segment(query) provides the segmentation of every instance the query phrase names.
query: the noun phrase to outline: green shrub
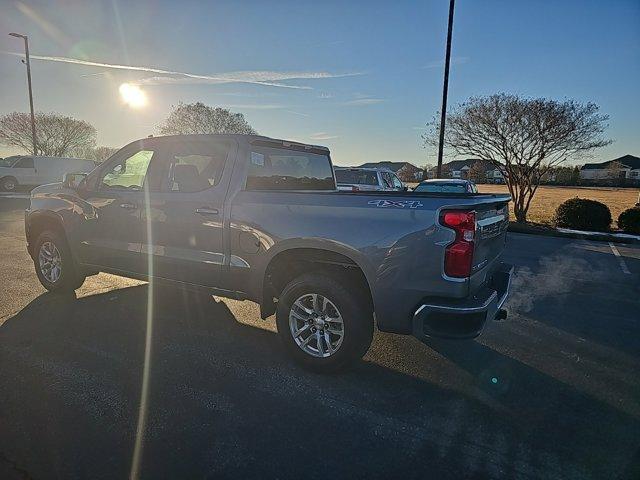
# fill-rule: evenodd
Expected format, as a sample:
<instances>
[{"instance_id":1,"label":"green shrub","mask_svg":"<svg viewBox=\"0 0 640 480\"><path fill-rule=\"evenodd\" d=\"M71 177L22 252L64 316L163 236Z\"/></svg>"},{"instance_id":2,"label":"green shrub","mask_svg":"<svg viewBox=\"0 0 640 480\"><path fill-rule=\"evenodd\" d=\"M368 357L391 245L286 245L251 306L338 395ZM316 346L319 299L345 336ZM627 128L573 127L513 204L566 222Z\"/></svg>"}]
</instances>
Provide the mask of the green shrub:
<instances>
[{"instance_id":1,"label":"green shrub","mask_svg":"<svg viewBox=\"0 0 640 480\"><path fill-rule=\"evenodd\" d=\"M640 235L640 207L633 207L624 211L619 215L618 220L618 224L619 228L623 229L627 233Z\"/></svg>"},{"instance_id":2,"label":"green shrub","mask_svg":"<svg viewBox=\"0 0 640 480\"><path fill-rule=\"evenodd\" d=\"M567 200L558 206L555 215L555 226L560 227L580 230L595 231L608 231L612 220L609 208L604 204L600 202L588 199L576 198Z\"/></svg>"}]
</instances>

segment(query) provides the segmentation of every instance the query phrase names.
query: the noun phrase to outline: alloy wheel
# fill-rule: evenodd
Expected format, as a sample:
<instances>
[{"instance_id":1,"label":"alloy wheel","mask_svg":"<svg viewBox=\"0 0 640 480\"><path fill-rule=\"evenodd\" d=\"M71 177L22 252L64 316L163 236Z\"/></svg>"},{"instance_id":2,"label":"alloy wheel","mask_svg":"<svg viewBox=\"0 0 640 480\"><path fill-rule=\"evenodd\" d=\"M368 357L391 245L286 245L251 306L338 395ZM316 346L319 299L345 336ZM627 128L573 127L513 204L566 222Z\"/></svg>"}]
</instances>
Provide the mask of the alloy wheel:
<instances>
[{"instance_id":1,"label":"alloy wheel","mask_svg":"<svg viewBox=\"0 0 640 480\"><path fill-rule=\"evenodd\" d=\"M40 247L38 258L40 270L44 278L49 282L53 284L59 280L62 272L62 259L59 251L53 242L49 241L45 241Z\"/></svg>"},{"instance_id":2,"label":"alloy wheel","mask_svg":"<svg viewBox=\"0 0 640 480\"><path fill-rule=\"evenodd\" d=\"M291 305L289 316L290 331L296 344L306 353L312 356L324 358L329 357L337 352L344 340L344 322L341 314L333 302L320 294L310 293L301 296Z\"/></svg>"}]
</instances>

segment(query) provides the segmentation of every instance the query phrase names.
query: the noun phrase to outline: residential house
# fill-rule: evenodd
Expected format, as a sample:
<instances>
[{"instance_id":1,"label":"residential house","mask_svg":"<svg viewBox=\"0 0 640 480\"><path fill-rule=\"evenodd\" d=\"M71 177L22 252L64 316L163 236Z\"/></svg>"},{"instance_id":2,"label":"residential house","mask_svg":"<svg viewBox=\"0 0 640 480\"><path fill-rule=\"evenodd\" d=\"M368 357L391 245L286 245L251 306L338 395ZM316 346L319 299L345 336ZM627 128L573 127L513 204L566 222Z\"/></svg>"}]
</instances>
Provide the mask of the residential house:
<instances>
[{"instance_id":1,"label":"residential house","mask_svg":"<svg viewBox=\"0 0 640 480\"><path fill-rule=\"evenodd\" d=\"M640 158L632 155L626 155L609 161L598 163L588 163L582 166L580 170L580 178L582 183L601 183L605 184L620 183L640 184Z\"/></svg>"},{"instance_id":2,"label":"residential house","mask_svg":"<svg viewBox=\"0 0 640 480\"><path fill-rule=\"evenodd\" d=\"M382 161L380 162L369 162L359 166L362 168L378 168L390 170L396 174L401 181L406 182L418 182L422 180L423 174L423 170L408 162L402 162Z\"/></svg>"},{"instance_id":3,"label":"residential house","mask_svg":"<svg viewBox=\"0 0 640 480\"><path fill-rule=\"evenodd\" d=\"M455 160L443 164L443 177L457 178L462 179L468 179L475 174L471 171L478 162L481 166L483 175L473 180L491 183L504 183L504 178L501 171L495 167L493 163L487 160L477 159L472 158L463 160ZM431 178L435 177L435 168L429 172Z\"/></svg>"}]
</instances>

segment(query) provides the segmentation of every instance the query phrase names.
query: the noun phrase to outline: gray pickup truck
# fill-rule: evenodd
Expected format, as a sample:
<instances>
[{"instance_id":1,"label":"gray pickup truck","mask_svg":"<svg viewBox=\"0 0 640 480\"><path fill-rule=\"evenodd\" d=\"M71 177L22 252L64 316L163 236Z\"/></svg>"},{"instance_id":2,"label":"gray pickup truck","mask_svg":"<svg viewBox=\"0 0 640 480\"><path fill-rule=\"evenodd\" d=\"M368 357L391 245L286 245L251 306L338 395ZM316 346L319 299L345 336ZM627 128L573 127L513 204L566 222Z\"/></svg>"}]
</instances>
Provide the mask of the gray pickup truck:
<instances>
[{"instance_id":1,"label":"gray pickup truck","mask_svg":"<svg viewBox=\"0 0 640 480\"><path fill-rule=\"evenodd\" d=\"M40 282L51 292L68 292L78 288L88 275L105 272L209 291L216 295L258 302L264 319L275 313L278 331L287 351L302 365L318 371L335 371L362 357L370 346L375 322L381 331L427 337L472 338L480 334L488 320L505 314L503 307L513 269L500 261L506 238L509 196L485 194L445 194L398 192L338 192L328 148L251 135L189 135L150 138L130 143L89 174L67 174L62 183L41 186L32 191L30 207L25 213L26 241Z\"/></svg>"}]
</instances>

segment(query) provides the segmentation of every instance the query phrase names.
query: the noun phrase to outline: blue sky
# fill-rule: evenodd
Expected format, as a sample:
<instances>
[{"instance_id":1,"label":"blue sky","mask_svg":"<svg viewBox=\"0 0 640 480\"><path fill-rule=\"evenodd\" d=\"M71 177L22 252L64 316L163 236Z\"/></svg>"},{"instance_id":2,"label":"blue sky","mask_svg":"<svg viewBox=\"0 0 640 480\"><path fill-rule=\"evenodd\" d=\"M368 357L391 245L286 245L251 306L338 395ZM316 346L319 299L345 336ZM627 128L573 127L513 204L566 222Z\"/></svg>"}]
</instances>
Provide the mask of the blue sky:
<instances>
[{"instance_id":1,"label":"blue sky","mask_svg":"<svg viewBox=\"0 0 640 480\"><path fill-rule=\"evenodd\" d=\"M213 77L197 79L146 71L131 71L34 59L32 63L35 109L66 114L89 121L97 128L99 145L119 146L154 132L173 104L198 101L239 111L261 134L330 146L335 163L343 165L382 160L409 161L419 165L435 162L434 152L421 148L420 131L440 105L448 1L354 1L348 2L264 1L98 2L67 0L24 2L1 0L0 52L22 52L22 42L5 34L15 30L29 35L32 55L69 58L100 63L136 66ZM503 91L525 95L596 102L611 117L608 135L616 142L594 154L596 162L629 153L640 156L640 1L525 1L457 0L454 29L449 104L456 104L471 96ZM0 114L28 109L24 73L18 58L4 53L0 55ZM117 88L124 82L138 83L148 96L148 106L135 110L121 103ZM11 152L0 146L0 155Z\"/></svg>"}]
</instances>

